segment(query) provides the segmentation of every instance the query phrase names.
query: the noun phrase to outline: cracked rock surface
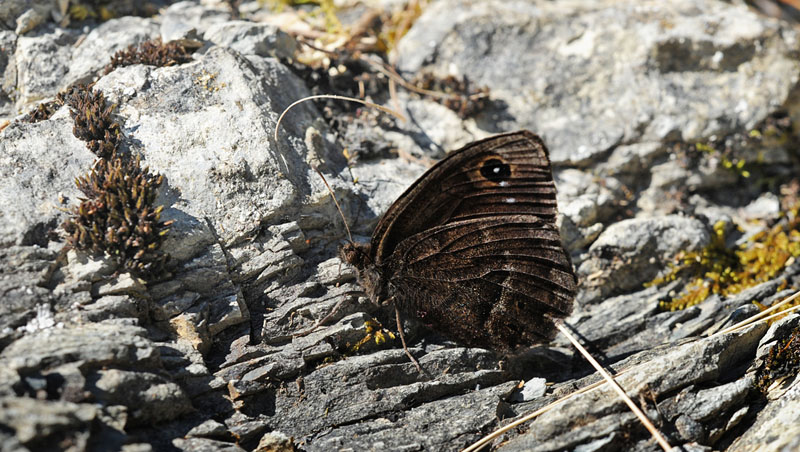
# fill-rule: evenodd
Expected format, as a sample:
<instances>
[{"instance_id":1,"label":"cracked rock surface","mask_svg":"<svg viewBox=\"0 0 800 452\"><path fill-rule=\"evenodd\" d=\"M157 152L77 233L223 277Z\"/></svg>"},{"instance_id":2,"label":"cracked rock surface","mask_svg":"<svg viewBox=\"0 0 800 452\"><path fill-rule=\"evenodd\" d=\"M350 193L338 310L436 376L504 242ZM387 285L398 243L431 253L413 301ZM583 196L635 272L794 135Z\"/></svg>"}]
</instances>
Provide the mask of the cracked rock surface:
<instances>
[{"instance_id":1,"label":"cracked rock surface","mask_svg":"<svg viewBox=\"0 0 800 452\"><path fill-rule=\"evenodd\" d=\"M716 245L721 223L732 248L764 234L786 217L787 204L798 191L798 35L791 25L723 1L509 1L439 0L430 3L391 52L400 74L409 79L422 72L463 77L489 89L488 104L467 119L434 100L401 90L392 101L385 86L376 100L401 111L410 121L362 122L358 112L340 111L332 122L327 105L306 102L291 109L274 134L282 110L319 86L292 58L304 45L274 23L275 13L255 2L240 2L237 16L226 1L165 2L144 17L125 15L82 28L65 26L56 4L14 1L1 11L0 50L0 437L0 450L248 451L411 450L460 450L505 424L601 379L563 338L506 356L456 343L407 318L404 337L426 373L419 374L401 348L392 309L373 305L360 294L354 270L341 263L336 250L347 234L320 171L338 200L356 241L367 241L382 212L435 160L462 145L497 132L527 128L541 135L550 148L561 215L558 224L581 288L568 324L599 360L619 374L620 383L670 441L686 450L792 450L798 447L800 398L797 370L763 385L777 343L785 345L800 323L797 314L728 334L713 334L792 294L800 285L800 264L792 257L774 273L737 293L712 293L701 303L671 312L659 304L684 290L683 276L659 285L645 284L668 273L677 256ZM172 257L164 274L150 282L137 278L110 258L67 248L61 225L82 196L73 181L92 167L95 157L75 135L67 105L40 122L21 121L26 112L72 85L88 82L114 106L124 148L164 178L156 201L172 224L162 249ZM656 451L660 448L612 390L600 385L494 440L489 447L504 451L613 450ZM137 64L102 72L114 52L152 38L199 43L191 62L160 67ZM370 143L355 161L353 143ZM341 304L319 329L305 333ZM390 12L395 2L375 6Z\"/></svg>"}]
</instances>

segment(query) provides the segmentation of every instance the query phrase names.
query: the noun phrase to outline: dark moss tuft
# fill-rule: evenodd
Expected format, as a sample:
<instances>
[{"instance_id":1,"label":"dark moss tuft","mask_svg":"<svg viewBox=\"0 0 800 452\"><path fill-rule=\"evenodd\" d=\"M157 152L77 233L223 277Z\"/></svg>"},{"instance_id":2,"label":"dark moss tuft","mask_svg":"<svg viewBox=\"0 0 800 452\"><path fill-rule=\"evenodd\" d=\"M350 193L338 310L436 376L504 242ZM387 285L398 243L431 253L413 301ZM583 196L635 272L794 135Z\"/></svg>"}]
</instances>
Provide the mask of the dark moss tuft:
<instances>
[{"instance_id":1,"label":"dark moss tuft","mask_svg":"<svg viewBox=\"0 0 800 452\"><path fill-rule=\"evenodd\" d=\"M479 112L487 106L489 99L489 91L488 87L478 87L472 86L470 82L466 77L461 79L451 75L444 78L438 78L429 73L424 73L411 83L418 88L427 91L430 97L450 109L456 112L462 118L466 118L474 115Z\"/></svg>"},{"instance_id":2,"label":"dark moss tuft","mask_svg":"<svg viewBox=\"0 0 800 452\"><path fill-rule=\"evenodd\" d=\"M179 43L174 41L165 44L159 39L144 42L138 45L131 45L126 49L118 52L111 58L111 62L105 68L106 75L117 68L137 64L141 64L160 67L186 63L192 60L189 50Z\"/></svg>"},{"instance_id":3,"label":"dark moss tuft","mask_svg":"<svg viewBox=\"0 0 800 452\"><path fill-rule=\"evenodd\" d=\"M757 386L763 392L767 392L772 383L783 378L793 378L800 370L800 330L796 329L789 336L782 339L772 346L762 368L758 370Z\"/></svg>"},{"instance_id":4,"label":"dark moss tuft","mask_svg":"<svg viewBox=\"0 0 800 452\"><path fill-rule=\"evenodd\" d=\"M63 106L63 102L56 100L50 101L41 103L20 119L21 122L34 123L49 119L57 110Z\"/></svg>"},{"instance_id":5,"label":"dark moss tuft","mask_svg":"<svg viewBox=\"0 0 800 452\"><path fill-rule=\"evenodd\" d=\"M124 266L142 276L151 276L162 272L168 258L167 254L159 250L171 222L161 222L160 217L163 206L153 207L157 189L163 181L163 176L152 174L147 167L141 168L139 158L128 160L115 156L109 160L100 158L90 173L76 180L76 185L86 197L72 212L73 216L62 224L68 235L68 242L77 248L98 253L106 253L121 260Z\"/></svg>"},{"instance_id":6,"label":"dark moss tuft","mask_svg":"<svg viewBox=\"0 0 800 452\"><path fill-rule=\"evenodd\" d=\"M88 87L81 85L74 88L63 96L64 100L70 107L70 114L74 121L73 133L78 138L86 142L87 147L100 158L109 158L116 153L122 137L119 124L111 119L111 115L116 106L111 104L107 106L102 92L94 92Z\"/></svg>"}]
</instances>

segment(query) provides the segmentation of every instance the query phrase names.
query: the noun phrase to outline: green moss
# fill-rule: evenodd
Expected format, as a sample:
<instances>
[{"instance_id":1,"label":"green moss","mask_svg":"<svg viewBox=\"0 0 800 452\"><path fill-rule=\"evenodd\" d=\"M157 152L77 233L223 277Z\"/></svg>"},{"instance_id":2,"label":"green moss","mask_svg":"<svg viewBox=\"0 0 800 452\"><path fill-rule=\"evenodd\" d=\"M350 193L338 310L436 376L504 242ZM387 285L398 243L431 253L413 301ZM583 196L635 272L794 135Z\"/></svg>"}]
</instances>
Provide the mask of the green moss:
<instances>
[{"instance_id":1,"label":"green moss","mask_svg":"<svg viewBox=\"0 0 800 452\"><path fill-rule=\"evenodd\" d=\"M357 352L366 345L374 342L377 347L389 340L395 340L395 335L391 331L384 329L380 322L374 319L365 321L365 325L366 335L360 341L353 345L348 345L349 351L353 353Z\"/></svg>"},{"instance_id":2,"label":"green moss","mask_svg":"<svg viewBox=\"0 0 800 452\"><path fill-rule=\"evenodd\" d=\"M649 282L646 286L659 285L684 277L689 280L680 294L670 300L663 300L658 304L662 310L679 310L698 304L712 294L731 295L772 279L778 275L800 255L800 223L797 206L788 210L777 224L749 238L746 243L738 247L726 247L726 232L725 223L719 222L714 225L711 243L700 251L682 253L666 275Z\"/></svg>"}]
</instances>

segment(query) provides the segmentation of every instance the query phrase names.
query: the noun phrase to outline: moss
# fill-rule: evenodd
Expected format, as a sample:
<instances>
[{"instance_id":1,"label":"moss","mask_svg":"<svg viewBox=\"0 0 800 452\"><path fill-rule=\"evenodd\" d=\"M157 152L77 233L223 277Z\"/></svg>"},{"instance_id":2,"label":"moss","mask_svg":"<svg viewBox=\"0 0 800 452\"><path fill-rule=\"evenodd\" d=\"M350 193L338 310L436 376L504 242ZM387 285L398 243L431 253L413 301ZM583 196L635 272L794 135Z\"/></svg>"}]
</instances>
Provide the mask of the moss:
<instances>
[{"instance_id":1,"label":"moss","mask_svg":"<svg viewBox=\"0 0 800 452\"><path fill-rule=\"evenodd\" d=\"M474 115L485 107L489 100L489 88L484 86L478 87L472 86L468 78L461 79L451 75L444 78L439 78L429 73L423 73L410 83L420 89L433 92L428 97L456 112L463 119Z\"/></svg>"},{"instance_id":2,"label":"moss","mask_svg":"<svg viewBox=\"0 0 800 452\"><path fill-rule=\"evenodd\" d=\"M779 340L776 344L771 347L762 367L758 370L756 385L763 393L766 393L770 386L776 381L786 378L793 378L800 370L800 329L795 329L789 336Z\"/></svg>"},{"instance_id":3,"label":"moss","mask_svg":"<svg viewBox=\"0 0 800 452\"><path fill-rule=\"evenodd\" d=\"M342 29L342 25L336 14L337 9L334 0L259 0L259 4L267 6L276 12L282 12L286 7L307 6L313 7L308 14L312 18L321 18L324 22L324 28L326 33L339 33Z\"/></svg>"},{"instance_id":4,"label":"moss","mask_svg":"<svg viewBox=\"0 0 800 452\"><path fill-rule=\"evenodd\" d=\"M118 149L122 135L119 124L113 120L111 116L116 106L106 104L103 92L95 92L88 87L80 85L75 87L63 96L70 109L70 114L74 121L73 134L78 138L86 142L86 146L100 158L110 158Z\"/></svg>"},{"instance_id":5,"label":"moss","mask_svg":"<svg viewBox=\"0 0 800 452\"><path fill-rule=\"evenodd\" d=\"M375 345L379 346L389 340L395 340L395 335L390 331L385 329L376 319L366 320L365 325L366 335L360 341L353 345L348 347L351 352L357 352L367 344L374 341Z\"/></svg>"},{"instance_id":6,"label":"moss","mask_svg":"<svg viewBox=\"0 0 800 452\"><path fill-rule=\"evenodd\" d=\"M800 221L798 217L798 204L783 213L783 218L773 226L750 237L747 242L737 247L726 245L726 224L721 222L714 225L711 243L700 251L682 253L666 275L649 282L646 286L659 285L687 276L689 280L680 294L670 300L659 301L659 307L664 310L679 310L698 304L712 294L728 296L772 279L778 275L800 255Z\"/></svg>"},{"instance_id":7,"label":"moss","mask_svg":"<svg viewBox=\"0 0 800 452\"><path fill-rule=\"evenodd\" d=\"M160 216L164 206L153 207L157 189L163 181L163 176L151 174L147 167L141 168L139 159L127 160L115 156L109 160L100 159L90 173L77 179L76 185L86 197L72 212L73 216L64 222L63 227L68 235L68 242L77 248L98 253L104 253L119 259L125 267L143 276L152 275L161 271L169 256L159 250L171 222L160 222Z\"/></svg>"},{"instance_id":8,"label":"moss","mask_svg":"<svg viewBox=\"0 0 800 452\"><path fill-rule=\"evenodd\" d=\"M55 100L54 100L41 103L22 117L19 121L29 123L34 123L49 119L63 104Z\"/></svg>"},{"instance_id":9,"label":"moss","mask_svg":"<svg viewBox=\"0 0 800 452\"><path fill-rule=\"evenodd\" d=\"M169 66L186 63L192 60L191 53L186 47L175 41L164 44L159 38L154 40L146 41L137 45L131 45L127 49L116 52L109 63L105 68L104 73L107 74L117 68L137 64L141 64L160 67Z\"/></svg>"},{"instance_id":10,"label":"moss","mask_svg":"<svg viewBox=\"0 0 800 452\"><path fill-rule=\"evenodd\" d=\"M76 179L76 185L85 196L78 205L72 208L70 217L62 224L69 244L75 248L99 254L106 254L119 260L124 267L145 278L152 278L163 272L169 256L160 249L171 222L162 222L160 218L163 206L154 207L157 189L163 181L163 176L151 173L148 167L141 168L139 157L131 158L122 155L118 150L122 137L119 124L110 119L114 106L106 106L103 94L79 85L61 97L62 101L69 104L75 124L73 131L76 137L86 141L87 147L99 156L89 173Z\"/></svg>"}]
</instances>

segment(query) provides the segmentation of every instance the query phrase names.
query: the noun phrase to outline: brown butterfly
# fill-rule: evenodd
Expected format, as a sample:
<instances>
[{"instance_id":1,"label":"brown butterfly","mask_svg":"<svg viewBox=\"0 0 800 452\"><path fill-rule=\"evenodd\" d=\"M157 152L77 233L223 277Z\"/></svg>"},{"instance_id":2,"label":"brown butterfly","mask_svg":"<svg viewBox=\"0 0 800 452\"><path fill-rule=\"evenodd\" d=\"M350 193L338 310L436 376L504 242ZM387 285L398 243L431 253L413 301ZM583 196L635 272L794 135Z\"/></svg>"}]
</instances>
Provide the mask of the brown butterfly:
<instances>
[{"instance_id":1,"label":"brown butterfly","mask_svg":"<svg viewBox=\"0 0 800 452\"><path fill-rule=\"evenodd\" d=\"M341 258L357 269L359 281L373 303L394 303L400 328L400 313L417 317L440 333L465 345L504 351L552 340L556 333L554 322L570 314L576 287L576 280L568 254L564 250L555 221L557 213L556 193L547 149L539 137L528 131L517 131L476 141L449 155L431 168L400 196L379 221L369 244L346 244L340 251Z\"/></svg>"}]
</instances>

